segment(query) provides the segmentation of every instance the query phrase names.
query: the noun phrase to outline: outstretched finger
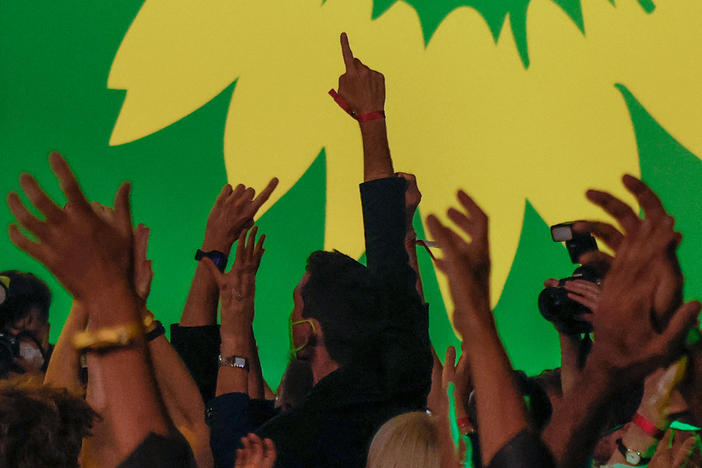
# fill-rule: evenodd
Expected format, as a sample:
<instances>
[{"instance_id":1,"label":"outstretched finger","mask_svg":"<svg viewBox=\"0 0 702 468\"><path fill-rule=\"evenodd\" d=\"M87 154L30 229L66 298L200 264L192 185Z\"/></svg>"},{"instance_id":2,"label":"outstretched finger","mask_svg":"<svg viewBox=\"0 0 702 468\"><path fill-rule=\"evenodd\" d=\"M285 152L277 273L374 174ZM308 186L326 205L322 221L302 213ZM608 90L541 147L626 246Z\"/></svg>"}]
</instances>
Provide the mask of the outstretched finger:
<instances>
[{"instance_id":1,"label":"outstretched finger","mask_svg":"<svg viewBox=\"0 0 702 468\"><path fill-rule=\"evenodd\" d=\"M264 453L261 468L272 468L277 456L275 445L271 439L265 438L263 442Z\"/></svg>"},{"instance_id":2,"label":"outstretched finger","mask_svg":"<svg viewBox=\"0 0 702 468\"><path fill-rule=\"evenodd\" d=\"M252 216L256 213L261 206L268 200L270 196L277 186L279 182L278 178L274 177L253 201L252 205L253 211Z\"/></svg>"},{"instance_id":3,"label":"outstretched finger","mask_svg":"<svg viewBox=\"0 0 702 468\"><path fill-rule=\"evenodd\" d=\"M118 223L118 225L122 230L124 234L131 235L132 233L132 219L130 205L131 184L128 182L124 182L119 188L115 197L114 205L115 207L115 217Z\"/></svg>"},{"instance_id":4,"label":"outstretched finger","mask_svg":"<svg viewBox=\"0 0 702 468\"><path fill-rule=\"evenodd\" d=\"M135 261L143 261L147 260L148 241L150 233L150 229L143 224L139 224L135 230L134 239L134 243Z\"/></svg>"},{"instance_id":5,"label":"outstretched finger","mask_svg":"<svg viewBox=\"0 0 702 468\"><path fill-rule=\"evenodd\" d=\"M623 176L622 180L627 190L634 195L644 212L646 217L652 217L655 219L667 215L667 214L659 197L642 181L628 174Z\"/></svg>"},{"instance_id":6,"label":"outstretched finger","mask_svg":"<svg viewBox=\"0 0 702 468\"><path fill-rule=\"evenodd\" d=\"M265 234L262 234L259 238L254 250L254 256L257 262L260 262L262 256L265 251L264 248L264 244L266 236Z\"/></svg>"},{"instance_id":7,"label":"outstretched finger","mask_svg":"<svg viewBox=\"0 0 702 468\"><path fill-rule=\"evenodd\" d=\"M455 378L455 370L456 350L454 346L449 346L446 351L445 360L442 373L442 388L448 388L449 382L453 382Z\"/></svg>"},{"instance_id":8,"label":"outstretched finger","mask_svg":"<svg viewBox=\"0 0 702 468\"><path fill-rule=\"evenodd\" d=\"M666 353L666 357L677 357L669 355L682 350L682 346L691 328L696 324L702 305L697 301L692 301L684 304L679 307L672 316L664 332L656 338L662 341L662 346Z\"/></svg>"},{"instance_id":9,"label":"outstretched finger","mask_svg":"<svg viewBox=\"0 0 702 468\"><path fill-rule=\"evenodd\" d=\"M33 241L23 234L16 225L13 224L9 226L9 238L13 244L37 260L46 265L47 255L44 245Z\"/></svg>"},{"instance_id":10,"label":"outstretched finger","mask_svg":"<svg viewBox=\"0 0 702 468\"><path fill-rule=\"evenodd\" d=\"M600 239L615 252L623 240L624 236L619 230L609 223L593 221L578 221L573 226L573 230L578 233L590 233Z\"/></svg>"},{"instance_id":11,"label":"outstretched finger","mask_svg":"<svg viewBox=\"0 0 702 468\"><path fill-rule=\"evenodd\" d=\"M475 223L462 212L455 208L450 207L447 212L447 216L468 235L472 239L475 234L474 232L475 228Z\"/></svg>"},{"instance_id":12,"label":"outstretched finger","mask_svg":"<svg viewBox=\"0 0 702 468\"><path fill-rule=\"evenodd\" d=\"M590 298L589 297L571 292L567 293L567 297L576 302L586 307L591 311L597 308L597 303Z\"/></svg>"},{"instance_id":13,"label":"outstretched finger","mask_svg":"<svg viewBox=\"0 0 702 468\"><path fill-rule=\"evenodd\" d=\"M248 230L246 228L241 231L237 240L237 247L235 253L235 263L238 264L245 260L246 244L246 238Z\"/></svg>"},{"instance_id":14,"label":"outstretched finger","mask_svg":"<svg viewBox=\"0 0 702 468\"><path fill-rule=\"evenodd\" d=\"M693 454L697 443L697 434L689 436L680 446L674 456L673 464L671 466L675 468L685 467L690 458Z\"/></svg>"},{"instance_id":15,"label":"outstretched finger","mask_svg":"<svg viewBox=\"0 0 702 468\"><path fill-rule=\"evenodd\" d=\"M458 254L458 250L463 250L467 249L468 245L460 236L442 224L435 215L429 215L427 218L427 226L434 239L437 241L444 252L444 261L443 265L446 266L446 261L451 261Z\"/></svg>"},{"instance_id":16,"label":"outstretched finger","mask_svg":"<svg viewBox=\"0 0 702 468\"><path fill-rule=\"evenodd\" d=\"M61 188L67 198L68 203L80 211L86 211L90 210L90 206L81 189L75 176L64 158L57 152L50 153L50 165L59 182Z\"/></svg>"},{"instance_id":17,"label":"outstretched finger","mask_svg":"<svg viewBox=\"0 0 702 468\"><path fill-rule=\"evenodd\" d=\"M247 240L246 245L246 251L245 255L247 260L253 259L255 249L256 241L256 237L258 229L258 226L254 225L249 231Z\"/></svg>"},{"instance_id":18,"label":"outstretched finger","mask_svg":"<svg viewBox=\"0 0 702 468\"><path fill-rule=\"evenodd\" d=\"M478 242L478 244L483 245L487 243L487 231L488 219L486 214L474 200L463 190L458 190L457 199L466 210L473 224L473 242Z\"/></svg>"},{"instance_id":19,"label":"outstretched finger","mask_svg":"<svg viewBox=\"0 0 702 468\"><path fill-rule=\"evenodd\" d=\"M219 206L225 202L227 198L228 197L232 194L233 190L232 186L229 184L225 184L215 201L215 206Z\"/></svg>"},{"instance_id":20,"label":"outstretched finger","mask_svg":"<svg viewBox=\"0 0 702 468\"><path fill-rule=\"evenodd\" d=\"M47 220L56 220L61 216L62 212L58 205L55 204L48 196L39 185L34 177L26 173L20 175L20 185L27 196L38 210L44 215Z\"/></svg>"},{"instance_id":21,"label":"outstretched finger","mask_svg":"<svg viewBox=\"0 0 702 468\"><path fill-rule=\"evenodd\" d=\"M46 231L46 225L32 214L25 206L16 192L11 192L7 198L8 205L12 214L13 214L22 226L38 238L41 238Z\"/></svg>"},{"instance_id":22,"label":"outstretched finger","mask_svg":"<svg viewBox=\"0 0 702 468\"><path fill-rule=\"evenodd\" d=\"M612 195L606 192L595 190L588 190L585 195L591 202L599 206L616 219L626 232L628 234L633 233L637 228L641 220L632 209L630 206Z\"/></svg>"},{"instance_id":23,"label":"outstretched finger","mask_svg":"<svg viewBox=\"0 0 702 468\"><path fill-rule=\"evenodd\" d=\"M342 53L347 72L355 69L356 67L353 54L350 47L348 37L346 33L342 31L340 38Z\"/></svg>"}]
</instances>

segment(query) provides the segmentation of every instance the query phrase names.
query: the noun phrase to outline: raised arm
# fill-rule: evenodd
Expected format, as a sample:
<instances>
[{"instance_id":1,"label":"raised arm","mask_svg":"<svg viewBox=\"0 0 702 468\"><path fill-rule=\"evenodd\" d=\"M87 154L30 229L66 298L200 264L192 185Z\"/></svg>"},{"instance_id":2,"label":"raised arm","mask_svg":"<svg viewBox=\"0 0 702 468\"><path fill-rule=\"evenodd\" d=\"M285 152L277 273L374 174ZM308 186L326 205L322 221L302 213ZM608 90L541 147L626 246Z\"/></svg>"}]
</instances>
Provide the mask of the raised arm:
<instances>
[{"instance_id":1,"label":"raised arm","mask_svg":"<svg viewBox=\"0 0 702 468\"><path fill-rule=\"evenodd\" d=\"M256 198L254 188L246 188L240 184L234 189L229 184L225 185L218 197L209 215L202 248L202 252L220 252L225 258L229 256L231 247L243 229L251 225L254 217L258 210L268 199L278 183L278 179L274 178ZM217 284L207 268L199 262L196 271L181 319L180 325L186 327L213 325L217 324L217 310L219 291Z\"/></svg>"},{"instance_id":2,"label":"raised arm","mask_svg":"<svg viewBox=\"0 0 702 468\"><path fill-rule=\"evenodd\" d=\"M250 368L252 361L258 362L258 357L253 355L251 343L254 343L252 326L254 315L255 277L264 252L263 245L266 236L261 236L256 242L257 227L255 226L250 230L244 230L240 235L234 263L230 272L223 274L210 262L206 264L217 281L220 291L222 323L220 328L221 342L220 354L224 359L244 358L247 362L247 366L238 366L226 365L220 366L217 379L217 396L235 392L248 394L250 387L259 399L263 393L263 384L258 375L251 378L250 374L261 372Z\"/></svg>"},{"instance_id":3,"label":"raised arm","mask_svg":"<svg viewBox=\"0 0 702 468\"><path fill-rule=\"evenodd\" d=\"M626 187L638 200L646 217L642 221L629 206L605 192L589 191L588 198L614 216L625 231L616 248L616 256L604 282L597 313L593 318L595 341L590 355L576 385L583 391L567 393L555 408L551 421L543 436L561 467L580 466L588 459L600 433L610 398L619 389L640 381L656 368L669 364L682 353L685 336L695 321L701 305L696 302L680 305L682 283L675 253L680 237L673 230L673 222L654 193L640 181L627 175L623 179Z\"/></svg>"},{"instance_id":4,"label":"raised arm","mask_svg":"<svg viewBox=\"0 0 702 468\"><path fill-rule=\"evenodd\" d=\"M139 304L132 281L133 256L131 215L129 207L129 184L120 187L115 200L116 227L101 220L92 210L65 160L55 152L50 155L51 166L68 200L67 208L60 208L44 192L33 177L24 173L20 179L23 191L45 218L43 222L28 211L15 192L7 196L10 209L21 225L37 238L37 242L31 240L15 225L10 226L10 237L13 243L46 266L77 301L84 305L89 317L89 330L94 333L110 329L121 331L129 338L91 356L100 366L105 385L106 410L101 423L110 426L114 451L122 459L126 458L151 434L168 436L173 428L164 408L156 384L144 336Z\"/></svg>"},{"instance_id":5,"label":"raised arm","mask_svg":"<svg viewBox=\"0 0 702 468\"><path fill-rule=\"evenodd\" d=\"M59 388L65 388L75 395L83 395L85 390L80 378L80 353L73 347L72 342L73 335L84 330L87 324L87 311L78 303L74 301L69 316L62 329L58 340L52 354L44 379L44 384Z\"/></svg>"},{"instance_id":6,"label":"raised arm","mask_svg":"<svg viewBox=\"0 0 702 468\"><path fill-rule=\"evenodd\" d=\"M466 364L470 367L475 391L481 452L484 465L488 465L498 451L528 427L525 405L513 379L513 370L497 333L490 305L489 289L490 261L488 246L488 218L478 205L464 191L459 191L458 200L463 209L449 208L448 215L472 241L466 241L464 237L444 225L433 215L426 218L431 233L441 246L445 256L436 263L447 276L455 309L453 317L455 326L463 338L464 350L463 359L469 360Z\"/></svg>"},{"instance_id":7,"label":"raised arm","mask_svg":"<svg viewBox=\"0 0 702 468\"><path fill-rule=\"evenodd\" d=\"M341 33L341 44L342 54L346 70L339 78L338 94L348 104L350 114L359 121L363 141L364 161L364 181L393 177L394 173L387 136L387 129L384 117L385 91L385 80L382 74L369 68L353 55L346 33Z\"/></svg>"},{"instance_id":8,"label":"raised arm","mask_svg":"<svg viewBox=\"0 0 702 468\"><path fill-rule=\"evenodd\" d=\"M178 430L188 442L192 450L198 467L203 468L213 467L213 461L209 443L209 430L204 417L205 411L204 404L197 386L184 363L165 336L163 326L158 322L154 321L147 330L148 346L158 386L169 416ZM138 225L134 235L134 282L137 293L143 304L142 315L146 317L153 314L147 310L146 305L150 290L153 274L151 262L147 257L148 241L150 230L143 225Z\"/></svg>"}]
</instances>

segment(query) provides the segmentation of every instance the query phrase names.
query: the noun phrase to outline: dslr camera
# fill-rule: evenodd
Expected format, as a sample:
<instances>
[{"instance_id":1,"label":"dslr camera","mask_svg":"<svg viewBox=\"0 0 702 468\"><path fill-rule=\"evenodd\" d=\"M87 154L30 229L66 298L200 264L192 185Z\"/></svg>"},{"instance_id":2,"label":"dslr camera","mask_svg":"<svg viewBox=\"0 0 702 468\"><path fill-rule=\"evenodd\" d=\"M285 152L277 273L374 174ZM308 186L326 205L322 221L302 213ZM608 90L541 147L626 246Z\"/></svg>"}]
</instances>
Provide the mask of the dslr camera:
<instances>
[{"instance_id":1,"label":"dslr camera","mask_svg":"<svg viewBox=\"0 0 702 468\"><path fill-rule=\"evenodd\" d=\"M568 297L568 291L562 288L567 282L579 279L597 284L601 278L598 272L586 266L579 266L570 277L559 279L559 287L547 287L540 294L538 300L538 307L544 318L550 322L562 333L573 335L592 332L592 325L581 318L583 314L592 313L589 309ZM573 231L572 227L575 222L568 222L551 226L551 235L554 242L564 242L573 263L578 264L579 257L584 253L598 249L596 241L590 233L577 233Z\"/></svg>"}]
</instances>

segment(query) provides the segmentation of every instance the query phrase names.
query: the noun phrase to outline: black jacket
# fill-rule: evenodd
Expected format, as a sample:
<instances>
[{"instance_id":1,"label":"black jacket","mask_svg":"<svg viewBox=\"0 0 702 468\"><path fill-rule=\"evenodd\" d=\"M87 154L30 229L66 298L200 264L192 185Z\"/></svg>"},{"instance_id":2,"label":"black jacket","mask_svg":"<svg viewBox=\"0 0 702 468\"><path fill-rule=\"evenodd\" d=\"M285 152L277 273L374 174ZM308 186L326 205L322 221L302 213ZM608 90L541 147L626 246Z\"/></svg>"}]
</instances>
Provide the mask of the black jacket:
<instances>
[{"instance_id":1,"label":"black jacket","mask_svg":"<svg viewBox=\"0 0 702 468\"><path fill-rule=\"evenodd\" d=\"M409 265L404 243L405 227L404 195L406 182L400 178L388 178L362 183L361 188L368 271L383 291L381 313L372 324L368 349L350 364L330 374L320 381L298 407L274 418L260 428L257 433L274 441L278 455L276 467L365 467L368 448L375 432L388 419L400 413L424 409L431 382L432 358L428 332L428 316L415 288L416 274Z\"/></svg>"}]
</instances>

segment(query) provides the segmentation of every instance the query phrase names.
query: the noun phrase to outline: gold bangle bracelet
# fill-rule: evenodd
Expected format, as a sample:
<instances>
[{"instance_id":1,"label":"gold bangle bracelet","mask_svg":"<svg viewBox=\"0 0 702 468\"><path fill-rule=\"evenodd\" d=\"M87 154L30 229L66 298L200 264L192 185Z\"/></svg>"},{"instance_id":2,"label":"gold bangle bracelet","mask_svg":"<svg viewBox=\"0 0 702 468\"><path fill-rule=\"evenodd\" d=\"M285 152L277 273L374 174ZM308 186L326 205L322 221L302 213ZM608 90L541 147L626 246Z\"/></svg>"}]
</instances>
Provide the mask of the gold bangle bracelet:
<instances>
[{"instance_id":1,"label":"gold bangle bracelet","mask_svg":"<svg viewBox=\"0 0 702 468\"><path fill-rule=\"evenodd\" d=\"M133 340L143 333L143 323L139 322L133 322L128 324L113 327L103 328L93 331L84 331L77 333L73 336L72 343L76 350L88 350L93 351L106 349L107 348L129 346Z\"/></svg>"}]
</instances>

